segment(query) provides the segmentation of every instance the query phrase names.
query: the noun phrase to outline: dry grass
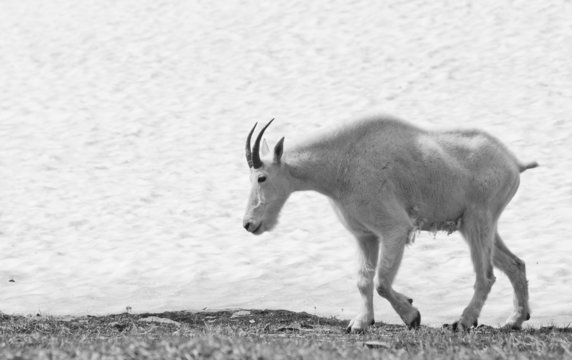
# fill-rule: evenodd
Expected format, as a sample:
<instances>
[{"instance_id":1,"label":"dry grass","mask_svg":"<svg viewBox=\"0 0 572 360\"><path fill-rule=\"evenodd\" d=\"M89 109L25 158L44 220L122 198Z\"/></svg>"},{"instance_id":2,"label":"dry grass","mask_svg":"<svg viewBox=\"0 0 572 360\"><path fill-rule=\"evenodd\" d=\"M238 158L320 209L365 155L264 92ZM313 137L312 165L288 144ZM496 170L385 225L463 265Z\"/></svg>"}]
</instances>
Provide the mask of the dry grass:
<instances>
[{"instance_id":1,"label":"dry grass","mask_svg":"<svg viewBox=\"0 0 572 360\"><path fill-rule=\"evenodd\" d=\"M365 334L348 334L344 332L347 321L313 316L308 314L279 311L250 310L248 314L236 317L230 311L193 313L187 312L170 312L158 314L125 314L96 317L83 317L69 318L0 316L0 359L312 359L553 359L572 358L572 328L547 327L516 332L507 332L487 327L481 327L469 333L453 333L447 330L424 327L411 332L401 325L376 324L372 331ZM370 342L375 342L371 348L367 346Z\"/></svg>"}]
</instances>

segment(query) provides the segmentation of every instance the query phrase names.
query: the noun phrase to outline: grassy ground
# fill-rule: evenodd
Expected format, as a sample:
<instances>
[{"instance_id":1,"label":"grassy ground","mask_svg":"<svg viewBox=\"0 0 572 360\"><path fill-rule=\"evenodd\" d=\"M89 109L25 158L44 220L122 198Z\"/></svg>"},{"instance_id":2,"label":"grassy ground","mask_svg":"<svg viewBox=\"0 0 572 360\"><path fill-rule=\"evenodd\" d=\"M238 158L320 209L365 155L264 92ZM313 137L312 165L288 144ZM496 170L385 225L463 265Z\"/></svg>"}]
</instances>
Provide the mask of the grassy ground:
<instances>
[{"instance_id":1,"label":"grassy ground","mask_svg":"<svg viewBox=\"0 0 572 360\"><path fill-rule=\"evenodd\" d=\"M572 328L560 328L546 327L515 332L506 332L484 326L469 333L458 334L442 329L423 327L411 332L403 326L378 323L373 329L365 334L345 334L346 321L280 310L251 310L238 312L229 311L192 313L188 312L169 312L158 314L124 314L95 317L81 317L61 318L37 316L27 317L0 315L0 359L217 359L463 359L553 359L572 358Z\"/></svg>"}]
</instances>

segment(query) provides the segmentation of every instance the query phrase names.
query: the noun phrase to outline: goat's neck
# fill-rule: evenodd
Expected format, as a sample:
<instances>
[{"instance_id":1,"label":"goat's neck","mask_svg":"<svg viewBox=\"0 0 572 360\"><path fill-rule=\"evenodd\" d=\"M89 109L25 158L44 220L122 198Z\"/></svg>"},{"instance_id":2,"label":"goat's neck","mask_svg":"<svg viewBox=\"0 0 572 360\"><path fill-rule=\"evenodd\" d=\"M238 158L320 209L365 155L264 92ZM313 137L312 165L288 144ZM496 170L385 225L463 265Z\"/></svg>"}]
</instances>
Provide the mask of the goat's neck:
<instances>
[{"instance_id":1,"label":"goat's neck","mask_svg":"<svg viewBox=\"0 0 572 360\"><path fill-rule=\"evenodd\" d=\"M344 157L340 151L323 146L308 146L296 148L288 152L285 161L292 179L293 191L300 191L313 190L335 199L341 191L340 186L342 174L341 171Z\"/></svg>"}]
</instances>

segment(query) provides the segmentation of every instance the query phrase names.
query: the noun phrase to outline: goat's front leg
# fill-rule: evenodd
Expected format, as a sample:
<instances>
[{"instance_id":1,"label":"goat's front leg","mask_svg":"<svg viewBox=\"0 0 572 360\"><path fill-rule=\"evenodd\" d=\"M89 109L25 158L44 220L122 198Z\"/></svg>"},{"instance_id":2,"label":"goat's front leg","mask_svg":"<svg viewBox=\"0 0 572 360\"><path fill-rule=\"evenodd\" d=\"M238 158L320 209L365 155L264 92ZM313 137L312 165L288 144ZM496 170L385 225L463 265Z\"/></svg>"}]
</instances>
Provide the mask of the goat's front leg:
<instances>
[{"instance_id":1,"label":"goat's front leg","mask_svg":"<svg viewBox=\"0 0 572 360\"><path fill-rule=\"evenodd\" d=\"M402 230L394 230L384 235L381 242L381 258L378 266L377 275L377 291L379 295L388 300L394 309L408 327L409 328L416 328L420 326L421 316L417 308L412 306L413 300L406 296L394 290L392 285L402 259L405 245L409 235L408 229Z\"/></svg>"},{"instance_id":2,"label":"goat's front leg","mask_svg":"<svg viewBox=\"0 0 572 360\"><path fill-rule=\"evenodd\" d=\"M358 280L357 284L362 300L360 314L350 321L347 330L349 332L361 332L374 323L373 290L374 285L373 280L379 252L379 241L377 236L373 235L356 236L358 245L359 261Z\"/></svg>"}]
</instances>

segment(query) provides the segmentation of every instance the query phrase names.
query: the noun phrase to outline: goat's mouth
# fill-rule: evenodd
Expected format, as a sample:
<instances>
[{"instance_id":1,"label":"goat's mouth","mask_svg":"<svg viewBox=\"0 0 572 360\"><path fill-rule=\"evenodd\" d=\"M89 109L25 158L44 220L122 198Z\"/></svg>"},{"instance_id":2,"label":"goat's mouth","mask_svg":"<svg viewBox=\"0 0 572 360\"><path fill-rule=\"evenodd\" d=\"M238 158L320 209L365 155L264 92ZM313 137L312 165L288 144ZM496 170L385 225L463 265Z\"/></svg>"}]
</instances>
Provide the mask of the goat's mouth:
<instances>
[{"instance_id":1,"label":"goat's mouth","mask_svg":"<svg viewBox=\"0 0 572 360\"><path fill-rule=\"evenodd\" d=\"M251 231L252 234L258 235L262 233L263 231L264 230L260 231L262 228L262 224L263 226L262 221L256 228Z\"/></svg>"}]
</instances>

